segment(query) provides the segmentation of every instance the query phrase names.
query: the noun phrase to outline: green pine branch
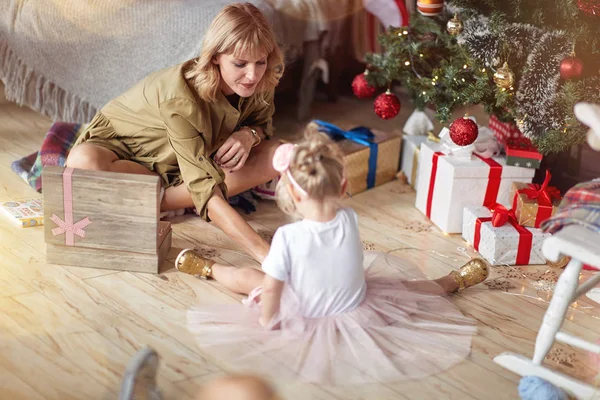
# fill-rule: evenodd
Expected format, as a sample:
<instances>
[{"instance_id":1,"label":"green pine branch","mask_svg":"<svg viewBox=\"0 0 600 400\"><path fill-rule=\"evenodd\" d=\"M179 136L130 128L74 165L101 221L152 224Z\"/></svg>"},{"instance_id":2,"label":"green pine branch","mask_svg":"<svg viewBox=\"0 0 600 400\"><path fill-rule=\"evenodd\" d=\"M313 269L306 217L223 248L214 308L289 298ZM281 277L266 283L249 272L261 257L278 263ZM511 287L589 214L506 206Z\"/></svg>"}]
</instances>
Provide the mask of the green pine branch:
<instances>
[{"instance_id":1,"label":"green pine branch","mask_svg":"<svg viewBox=\"0 0 600 400\"><path fill-rule=\"evenodd\" d=\"M365 60L370 71L367 80L374 86L386 88L394 82L401 83L407 90L416 107L420 109L429 106L436 110L436 118L443 123L449 122L453 110L460 106L482 104L487 113L496 115L500 120L513 122L526 117L519 110L519 104L515 98L525 67L524 62L511 65L516 78L515 87L510 89L499 89L493 81L493 71L484 65L496 65L488 60L475 58L466 47L458 45L455 38L446 32L445 25L451 15L445 14L435 17L425 17L415 13L411 18L409 27L391 28L379 38L384 51L379 54L368 54ZM489 31L495 35L502 35L509 23L525 23L550 29L563 29L576 41L577 55L583 60L588 74L580 80L562 82L555 96L556 101L551 110L556 113L554 119L564 122L560 129L548 129L538 137L531 138L543 154L560 151L585 140L585 129L575 119L572 112L573 106L578 101L600 102L600 22L583 16L573 0L453 0L452 5L462 7L459 16L464 21L471 17L483 14L489 17ZM511 43L504 41L499 48L500 54L510 54Z\"/></svg>"}]
</instances>

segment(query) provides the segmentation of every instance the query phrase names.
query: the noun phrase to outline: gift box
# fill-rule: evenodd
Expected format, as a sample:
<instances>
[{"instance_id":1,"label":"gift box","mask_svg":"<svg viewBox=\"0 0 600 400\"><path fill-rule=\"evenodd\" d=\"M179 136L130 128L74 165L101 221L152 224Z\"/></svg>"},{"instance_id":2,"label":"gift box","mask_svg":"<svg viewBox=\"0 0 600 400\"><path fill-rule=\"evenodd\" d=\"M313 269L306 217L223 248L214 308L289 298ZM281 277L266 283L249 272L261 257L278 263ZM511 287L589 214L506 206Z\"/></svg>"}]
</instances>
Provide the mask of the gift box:
<instances>
[{"instance_id":1,"label":"gift box","mask_svg":"<svg viewBox=\"0 0 600 400\"><path fill-rule=\"evenodd\" d=\"M402 137L400 132L390 133L363 127L359 127L346 131L332 124L323 121L315 120L314 122L319 126L319 130L326 133L336 141L343 153L345 171L348 184L346 193L353 195L390 181L394 179L398 171Z\"/></svg>"},{"instance_id":2,"label":"gift box","mask_svg":"<svg viewBox=\"0 0 600 400\"><path fill-rule=\"evenodd\" d=\"M143 175L84 170L52 166L43 168L44 231L46 247L46 259L48 263L86 267L138 272L157 273L171 246L172 233L170 222L159 220L160 188L160 177L155 175Z\"/></svg>"},{"instance_id":3,"label":"gift box","mask_svg":"<svg viewBox=\"0 0 600 400\"><path fill-rule=\"evenodd\" d=\"M506 159L507 165L536 169L540 167L541 161L543 157L532 144L530 140L524 137L518 138L510 138L506 140L505 145Z\"/></svg>"},{"instance_id":4,"label":"gift box","mask_svg":"<svg viewBox=\"0 0 600 400\"><path fill-rule=\"evenodd\" d=\"M491 115L489 121L488 125L500 143L506 143L507 140L512 138L516 139L519 138L524 137L522 133L514 123L508 122L503 122L498 119L495 115Z\"/></svg>"},{"instance_id":5,"label":"gift box","mask_svg":"<svg viewBox=\"0 0 600 400\"><path fill-rule=\"evenodd\" d=\"M516 181L530 183L536 170L511 166L507 166L504 158L499 156L487 158L477 154L469 152L466 156L453 153L448 154L444 141L437 143L426 141L421 146L419 157L419 165L416 207L444 232L449 233L461 233L463 224L463 210L465 206L480 206L498 203L510 207L512 200L510 192L512 182ZM485 149L481 149L482 154L486 153Z\"/></svg>"},{"instance_id":6,"label":"gift box","mask_svg":"<svg viewBox=\"0 0 600 400\"><path fill-rule=\"evenodd\" d=\"M524 226L539 228L542 222L550 218L557 210L561 201L561 196L559 190L553 187L547 187L552 175L546 170L546 177L542 185L513 182L511 193L511 197L513 200L512 206L518 223Z\"/></svg>"},{"instance_id":7,"label":"gift box","mask_svg":"<svg viewBox=\"0 0 600 400\"><path fill-rule=\"evenodd\" d=\"M427 136L410 136L404 135L402 139L401 170L404 174L408 183L411 187L416 188L419 155L421 144L427 140Z\"/></svg>"},{"instance_id":8,"label":"gift box","mask_svg":"<svg viewBox=\"0 0 600 400\"><path fill-rule=\"evenodd\" d=\"M476 251L492 265L516 265L547 264L542 252L542 244L544 239L550 236L549 232L545 233L540 229L525 227L518 224L513 213L505 208L492 205L492 209L483 206L471 207L465 207L463 214L463 222L462 235L464 239L472 245Z\"/></svg>"}]
</instances>

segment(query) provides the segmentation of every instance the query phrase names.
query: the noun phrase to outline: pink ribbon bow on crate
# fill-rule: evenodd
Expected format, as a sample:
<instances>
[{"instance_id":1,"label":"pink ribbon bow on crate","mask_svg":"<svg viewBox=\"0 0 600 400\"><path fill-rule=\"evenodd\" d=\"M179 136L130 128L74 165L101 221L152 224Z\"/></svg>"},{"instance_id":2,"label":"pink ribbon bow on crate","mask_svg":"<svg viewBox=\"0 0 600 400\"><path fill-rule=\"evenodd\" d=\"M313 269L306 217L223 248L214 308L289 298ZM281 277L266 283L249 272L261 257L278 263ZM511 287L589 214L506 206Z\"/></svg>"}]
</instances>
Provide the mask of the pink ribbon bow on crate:
<instances>
[{"instance_id":1,"label":"pink ribbon bow on crate","mask_svg":"<svg viewBox=\"0 0 600 400\"><path fill-rule=\"evenodd\" d=\"M64 220L60 219L57 215L53 214L50 219L59 227L52 229L52 234L55 236L65 233L65 244L68 246L74 246L74 236L77 235L84 238L86 234L84 228L92 223L87 216L76 223L73 223L73 211L72 188L72 178L73 168L65 168L63 175L63 190Z\"/></svg>"}]
</instances>

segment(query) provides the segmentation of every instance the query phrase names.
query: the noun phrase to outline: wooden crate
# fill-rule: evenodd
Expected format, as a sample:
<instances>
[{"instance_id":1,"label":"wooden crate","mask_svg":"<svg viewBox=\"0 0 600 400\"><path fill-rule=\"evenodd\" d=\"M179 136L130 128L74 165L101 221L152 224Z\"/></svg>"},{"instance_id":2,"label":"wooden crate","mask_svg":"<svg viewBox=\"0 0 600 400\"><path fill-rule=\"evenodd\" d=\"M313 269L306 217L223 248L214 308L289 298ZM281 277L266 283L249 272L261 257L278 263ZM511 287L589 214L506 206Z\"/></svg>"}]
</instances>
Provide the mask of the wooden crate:
<instances>
[{"instance_id":1,"label":"wooden crate","mask_svg":"<svg viewBox=\"0 0 600 400\"><path fill-rule=\"evenodd\" d=\"M43 176L44 224L45 228L46 258L48 263L138 272L157 273L171 246L172 231L169 222L159 221L160 180L158 176L142 175L52 167L43 168Z\"/></svg>"}]
</instances>

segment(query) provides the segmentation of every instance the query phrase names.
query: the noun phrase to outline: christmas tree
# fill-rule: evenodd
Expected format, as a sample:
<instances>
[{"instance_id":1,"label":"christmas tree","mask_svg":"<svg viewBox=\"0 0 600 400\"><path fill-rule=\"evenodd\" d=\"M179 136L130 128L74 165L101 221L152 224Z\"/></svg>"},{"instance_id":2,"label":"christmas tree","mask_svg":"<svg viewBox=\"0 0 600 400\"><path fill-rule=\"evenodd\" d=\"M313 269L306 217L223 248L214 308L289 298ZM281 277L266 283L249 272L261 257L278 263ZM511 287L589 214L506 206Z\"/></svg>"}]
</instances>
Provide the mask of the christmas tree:
<instances>
[{"instance_id":1,"label":"christmas tree","mask_svg":"<svg viewBox=\"0 0 600 400\"><path fill-rule=\"evenodd\" d=\"M449 122L452 110L457 106L482 104L488 114L495 114L501 121L514 122L543 154L558 152L585 140L586 128L577 121L573 113L573 106L581 100L600 104L600 0L455 0L447 3L444 11L412 15L408 27L390 28L379 39L384 51L379 54L369 54L365 59L369 73L365 80L372 86L388 88L394 82L398 82L407 89L416 106L421 109L429 105L436 110L436 118L443 123Z\"/></svg>"}]
</instances>

